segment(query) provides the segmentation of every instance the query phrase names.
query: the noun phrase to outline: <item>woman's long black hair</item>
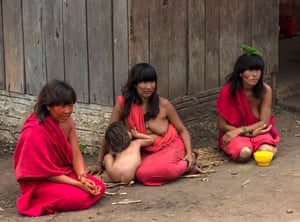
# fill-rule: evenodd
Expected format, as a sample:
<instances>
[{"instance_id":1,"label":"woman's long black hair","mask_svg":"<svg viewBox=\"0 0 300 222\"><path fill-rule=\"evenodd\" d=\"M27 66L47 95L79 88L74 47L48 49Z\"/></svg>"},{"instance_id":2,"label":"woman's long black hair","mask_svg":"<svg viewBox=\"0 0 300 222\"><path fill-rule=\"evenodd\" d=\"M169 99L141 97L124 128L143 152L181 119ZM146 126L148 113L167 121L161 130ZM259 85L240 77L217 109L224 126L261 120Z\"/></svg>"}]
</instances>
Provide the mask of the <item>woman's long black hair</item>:
<instances>
[{"instance_id":1,"label":"woman's long black hair","mask_svg":"<svg viewBox=\"0 0 300 222\"><path fill-rule=\"evenodd\" d=\"M52 106L62 105L66 105L75 104L77 99L77 98L76 94L74 90L70 85L63 81L57 80L53 80L49 82L41 89L37 101L34 107L34 111L37 116L39 119L39 124L42 124L45 120L48 115L50 115L49 110L48 112L47 106L54 107Z\"/></svg>"},{"instance_id":2,"label":"woman's long black hair","mask_svg":"<svg viewBox=\"0 0 300 222\"><path fill-rule=\"evenodd\" d=\"M258 79L258 83L254 86L252 90L254 97L261 99L263 96L265 90L264 88L263 81L264 67L265 65L263 59L260 55L254 55L244 54L240 56L239 56L237 60L236 61L233 72L226 77L226 81L230 83L230 91L233 98L241 85L242 87L242 78L240 74L247 70L259 70L261 71L261 75L259 81Z\"/></svg>"},{"instance_id":3,"label":"woman's long black hair","mask_svg":"<svg viewBox=\"0 0 300 222\"><path fill-rule=\"evenodd\" d=\"M132 103L138 104L142 104L142 101L140 97L137 92L136 87L138 83L143 82L147 82L151 81L151 82L155 81L156 85L155 89L153 93L150 97L148 103L148 114L150 119L154 118L158 115L159 111L159 97L157 93L157 78L157 74L155 70L150 64L146 63L139 63L132 67L132 68L129 73L128 79L126 84L122 89L122 94L124 97L124 109L122 113L122 119L124 119L129 116Z\"/></svg>"}]
</instances>

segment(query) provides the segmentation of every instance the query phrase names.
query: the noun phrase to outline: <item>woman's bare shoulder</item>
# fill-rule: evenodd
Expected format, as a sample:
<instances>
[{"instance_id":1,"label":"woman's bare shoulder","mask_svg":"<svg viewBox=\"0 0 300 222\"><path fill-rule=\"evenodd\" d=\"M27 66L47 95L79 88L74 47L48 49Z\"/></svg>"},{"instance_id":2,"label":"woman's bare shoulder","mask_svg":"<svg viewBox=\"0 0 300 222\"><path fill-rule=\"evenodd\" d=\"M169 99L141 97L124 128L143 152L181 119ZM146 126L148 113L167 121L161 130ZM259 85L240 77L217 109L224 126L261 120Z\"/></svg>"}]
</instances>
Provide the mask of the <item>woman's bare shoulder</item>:
<instances>
[{"instance_id":1,"label":"woman's bare shoulder","mask_svg":"<svg viewBox=\"0 0 300 222\"><path fill-rule=\"evenodd\" d=\"M269 84L268 86L268 84L264 82L264 87L265 91L267 94L272 93L272 88L271 88Z\"/></svg>"},{"instance_id":2,"label":"woman's bare shoulder","mask_svg":"<svg viewBox=\"0 0 300 222\"><path fill-rule=\"evenodd\" d=\"M162 97L160 95L159 99L160 97L160 105L166 107L167 107L171 105L172 106L171 102L167 99L168 98Z\"/></svg>"},{"instance_id":3,"label":"woman's bare shoulder","mask_svg":"<svg viewBox=\"0 0 300 222\"><path fill-rule=\"evenodd\" d=\"M265 82L263 84L265 89L267 90L271 90L272 89L270 85Z\"/></svg>"}]
</instances>

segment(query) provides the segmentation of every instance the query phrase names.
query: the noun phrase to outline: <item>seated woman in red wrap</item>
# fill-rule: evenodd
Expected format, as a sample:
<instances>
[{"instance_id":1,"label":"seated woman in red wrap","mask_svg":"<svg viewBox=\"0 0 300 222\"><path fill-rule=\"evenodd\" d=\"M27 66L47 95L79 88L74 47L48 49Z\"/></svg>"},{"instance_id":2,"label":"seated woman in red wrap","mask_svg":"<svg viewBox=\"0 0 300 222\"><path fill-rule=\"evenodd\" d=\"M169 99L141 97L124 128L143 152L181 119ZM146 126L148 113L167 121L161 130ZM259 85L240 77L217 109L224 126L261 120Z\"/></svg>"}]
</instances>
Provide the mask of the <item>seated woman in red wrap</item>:
<instances>
[{"instance_id":1,"label":"seated woman in red wrap","mask_svg":"<svg viewBox=\"0 0 300 222\"><path fill-rule=\"evenodd\" d=\"M191 147L191 139L188 131L180 119L174 107L166 98L160 97L157 93L157 75L155 69L150 65L146 63L138 63L131 70L126 84L122 90L123 96L119 96L112 112L110 122L116 122L123 121L128 129L133 129L145 134L150 135L153 139L152 145L142 147L141 154L142 160L141 164L137 170L136 175L137 180L145 185L154 186L161 185L180 177L181 175L195 167L195 163L196 159ZM98 159L101 166L106 151L106 141L103 140Z\"/></svg>"},{"instance_id":2,"label":"seated woman in red wrap","mask_svg":"<svg viewBox=\"0 0 300 222\"><path fill-rule=\"evenodd\" d=\"M56 212L85 209L90 207L101 198L105 191L105 187L103 182L85 173L84 161L78 145L74 122L71 116L73 110L73 106L76 101L76 94L72 87L62 81L54 80L43 86L33 111L25 121L17 143L14 155L14 165L15 175L20 187L21 195L17 201L17 207L19 212L24 215L31 216L39 216L45 214L52 214Z\"/></svg>"},{"instance_id":3,"label":"seated woman in red wrap","mask_svg":"<svg viewBox=\"0 0 300 222\"><path fill-rule=\"evenodd\" d=\"M219 134L219 147L234 160L245 162L252 158L252 153L258 150L265 150L272 151L275 155L277 151L277 144L280 139L279 135L274 126L274 119L271 113L272 91L270 86L263 82L264 62L259 51L251 50L251 51L239 56L235 64L233 72L226 78L227 82L221 90L217 100L216 105L219 116L218 120Z\"/></svg>"}]
</instances>

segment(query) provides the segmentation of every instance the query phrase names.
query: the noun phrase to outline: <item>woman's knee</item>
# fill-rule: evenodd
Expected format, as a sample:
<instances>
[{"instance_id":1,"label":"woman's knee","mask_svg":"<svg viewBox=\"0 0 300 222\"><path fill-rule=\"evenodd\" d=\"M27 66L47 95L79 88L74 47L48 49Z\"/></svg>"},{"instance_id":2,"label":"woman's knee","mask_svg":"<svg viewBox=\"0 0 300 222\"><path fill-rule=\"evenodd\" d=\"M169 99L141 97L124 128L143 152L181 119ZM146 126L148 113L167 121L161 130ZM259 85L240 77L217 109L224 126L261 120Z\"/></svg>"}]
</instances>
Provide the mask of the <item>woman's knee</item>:
<instances>
[{"instance_id":1,"label":"woman's knee","mask_svg":"<svg viewBox=\"0 0 300 222\"><path fill-rule=\"evenodd\" d=\"M260 151L269 151L273 152L274 156L276 155L277 151L277 147L269 144L263 144L257 149Z\"/></svg>"},{"instance_id":2,"label":"woman's knee","mask_svg":"<svg viewBox=\"0 0 300 222\"><path fill-rule=\"evenodd\" d=\"M252 149L249 148L249 147L245 147L241 149L239 156L238 161L242 162L246 162L249 161L252 155Z\"/></svg>"}]
</instances>

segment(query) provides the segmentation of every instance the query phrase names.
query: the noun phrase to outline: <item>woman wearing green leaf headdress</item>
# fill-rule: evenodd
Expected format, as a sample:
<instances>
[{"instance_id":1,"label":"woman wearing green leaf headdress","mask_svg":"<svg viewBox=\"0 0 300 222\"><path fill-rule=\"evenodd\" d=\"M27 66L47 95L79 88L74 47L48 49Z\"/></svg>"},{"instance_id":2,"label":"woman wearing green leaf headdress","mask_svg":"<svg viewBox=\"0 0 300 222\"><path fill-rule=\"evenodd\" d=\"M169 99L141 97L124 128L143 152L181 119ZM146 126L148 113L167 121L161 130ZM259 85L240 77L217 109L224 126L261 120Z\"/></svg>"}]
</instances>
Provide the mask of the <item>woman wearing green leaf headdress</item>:
<instances>
[{"instance_id":1,"label":"woman wearing green leaf headdress","mask_svg":"<svg viewBox=\"0 0 300 222\"><path fill-rule=\"evenodd\" d=\"M277 145L280 139L279 135L274 126L274 119L271 113L272 93L271 87L263 81L264 63L261 52L249 46L243 45L240 47L246 52L237 59L232 73L226 77L226 82L220 92L216 105L218 113L219 140L219 148L232 157L232 159L245 162L249 160L254 152L261 150L265 150L272 151L275 155L277 151Z\"/></svg>"}]
</instances>

